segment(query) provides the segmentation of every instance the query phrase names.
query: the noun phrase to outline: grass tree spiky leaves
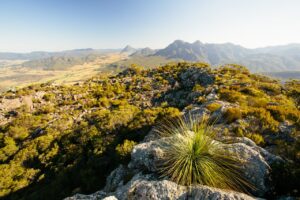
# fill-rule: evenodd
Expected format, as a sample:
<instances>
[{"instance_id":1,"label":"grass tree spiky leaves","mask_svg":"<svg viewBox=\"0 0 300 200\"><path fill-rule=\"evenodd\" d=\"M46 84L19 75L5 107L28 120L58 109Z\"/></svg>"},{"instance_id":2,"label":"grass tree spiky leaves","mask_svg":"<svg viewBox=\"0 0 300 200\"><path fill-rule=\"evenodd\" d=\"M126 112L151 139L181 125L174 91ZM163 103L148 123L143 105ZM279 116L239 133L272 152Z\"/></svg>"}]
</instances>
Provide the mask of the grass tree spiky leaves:
<instances>
[{"instance_id":1,"label":"grass tree spiky leaves","mask_svg":"<svg viewBox=\"0 0 300 200\"><path fill-rule=\"evenodd\" d=\"M162 176L167 177L178 184L187 185L200 184L225 189L247 192L247 189L252 187L250 183L245 179L241 171L241 166L243 163L237 158L236 154L231 151L219 142L213 139L215 135L211 125L208 125L207 120L200 120L190 116L186 118L181 118L177 120L161 124L155 132L167 138L166 139L162 146L164 155L160 169Z\"/></svg>"}]
</instances>

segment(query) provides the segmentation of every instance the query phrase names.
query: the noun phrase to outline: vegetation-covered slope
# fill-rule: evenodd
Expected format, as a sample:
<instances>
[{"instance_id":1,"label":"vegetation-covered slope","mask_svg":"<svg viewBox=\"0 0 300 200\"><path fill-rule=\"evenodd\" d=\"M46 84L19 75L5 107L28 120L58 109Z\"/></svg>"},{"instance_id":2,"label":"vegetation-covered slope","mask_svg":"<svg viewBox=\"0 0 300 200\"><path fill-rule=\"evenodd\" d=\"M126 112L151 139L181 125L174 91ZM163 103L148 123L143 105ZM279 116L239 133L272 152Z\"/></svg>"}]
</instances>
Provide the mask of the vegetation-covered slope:
<instances>
[{"instance_id":1,"label":"vegetation-covered slope","mask_svg":"<svg viewBox=\"0 0 300 200\"><path fill-rule=\"evenodd\" d=\"M299 151L300 111L300 82L292 81L282 85L277 81L262 76L254 75L244 68L236 65L225 66L218 69L211 69L208 65L201 63L177 63L149 70L142 70L138 67L132 67L112 77L96 77L81 84L69 86L63 86L47 84L33 85L14 92L6 92L1 95L0 115L0 196L10 199L60 199L75 193L91 193L101 188L108 173L120 163L126 163L133 145L137 142L141 141L155 123L165 117L172 117L180 115L180 109L190 109L195 105L206 106L207 112L218 115L219 120L215 127L221 127L219 134L224 135L247 136L258 144L288 160L289 165L276 167L282 172L275 174L274 179L279 179L277 193L297 193L297 178L299 178L299 163L300 155ZM218 114L221 110L222 103L230 105L222 115ZM288 183L281 180L289 180Z\"/></svg>"},{"instance_id":2,"label":"vegetation-covered slope","mask_svg":"<svg viewBox=\"0 0 300 200\"><path fill-rule=\"evenodd\" d=\"M164 57L158 56L145 56L133 55L128 58L129 59L124 59L113 63L108 65L107 67L107 71L114 72L119 72L124 70L132 65L137 65L142 66L146 69L151 68L153 68L157 66L161 66L166 64L169 63L178 61L179 60L172 59L168 59Z\"/></svg>"},{"instance_id":3,"label":"vegetation-covered slope","mask_svg":"<svg viewBox=\"0 0 300 200\"><path fill-rule=\"evenodd\" d=\"M63 56L55 57L55 56L47 58L36 60L34 60L28 61L22 64L23 67L33 68L36 69L55 70L65 70L75 65L81 65L88 62L91 62L98 58L101 58L101 55L91 54L87 56Z\"/></svg>"}]
</instances>

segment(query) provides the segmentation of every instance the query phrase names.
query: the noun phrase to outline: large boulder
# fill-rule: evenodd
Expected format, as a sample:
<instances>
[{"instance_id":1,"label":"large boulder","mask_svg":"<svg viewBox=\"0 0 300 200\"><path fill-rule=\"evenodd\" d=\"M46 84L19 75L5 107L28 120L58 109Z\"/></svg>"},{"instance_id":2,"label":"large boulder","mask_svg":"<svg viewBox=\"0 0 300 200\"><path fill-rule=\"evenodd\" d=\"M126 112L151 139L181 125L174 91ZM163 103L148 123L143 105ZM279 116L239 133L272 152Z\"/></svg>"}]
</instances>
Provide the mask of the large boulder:
<instances>
[{"instance_id":1,"label":"large boulder","mask_svg":"<svg viewBox=\"0 0 300 200\"><path fill-rule=\"evenodd\" d=\"M129 182L124 186L120 188L115 192L113 194L117 199L122 200L132 199L133 200L138 200L142 199L147 200L160 200L177 199L181 200L188 199L203 199L234 200L248 200L257 199L252 197L245 194L232 191L227 191L219 189L201 185L192 186L188 187L179 185L171 181L165 180L159 180L153 175L144 175L139 173Z\"/></svg>"},{"instance_id":2,"label":"large boulder","mask_svg":"<svg viewBox=\"0 0 300 200\"><path fill-rule=\"evenodd\" d=\"M88 195L81 194L77 194L73 196L65 198L64 200L100 200L104 199L108 200L107 198L111 197L109 195L108 197L106 193L102 191L98 191L98 192ZM115 200L116 198L115 199L111 199L111 200Z\"/></svg>"},{"instance_id":3,"label":"large boulder","mask_svg":"<svg viewBox=\"0 0 300 200\"><path fill-rule=\"evenodd\" d=\"M165 180L158 180L156 176L152 174L146 174L138 173L125 185L118 187L116 191L109 193L105 193L100 191L90 195L76 195L72 197L67 198L64 200L94 200L98 199L109 200L169 200L175 199L182 200L188 199L219 200L251 200L258 199L245 194L233 191L219 189L201 185L189 186L182 186L175 183L171 181Z\"/></svg>"},{"instance_id":4,"label":"large boulder","mask_svg":"<svg viewBox=\"0 0 300 200\"><path fill-rule=\"evenodd\" d=\"M147 142L141 143L135 146L132 151L131 156L131 161L128 166L129 168L136 169L146 170L150 172L157 172L159 163L163 156L163 151L161 147L162 144L163 146L163 140L165 139L158 139L158 140Z\"/></svg>"},{"instance_id":5,"label":"large boulder","mask_svg":"<svg viewBox=\"0 0 300 200\"><path fill-rule=\"evenodd\" d=\"M106 181L106 185L104 189L104 191L113 191L118 187L124 185L124 182L126 178L127 175L128 177L128 171L126 167L122 165L119 166L119 167L112 171L108 177L107 177Z\"/></svg>"},{"instance_id":6,"label":"large boulder","mask_svg":"<svg viewBox=\"0 0 300 200\"><path fill-rule=\"evenodd\" d=\"M260 154L267 163L268 165L277 164L284 162L282 158L273 154L269 152L263 148L259 146L257 146L255 142L250 139L246 137L236 137L222 136L224 137L220 137L217 139L224 143L228 143L232 144L237 143L241 143L245 144L250 147L254 150L260 153Z\"/></svg>"}]
</instances>

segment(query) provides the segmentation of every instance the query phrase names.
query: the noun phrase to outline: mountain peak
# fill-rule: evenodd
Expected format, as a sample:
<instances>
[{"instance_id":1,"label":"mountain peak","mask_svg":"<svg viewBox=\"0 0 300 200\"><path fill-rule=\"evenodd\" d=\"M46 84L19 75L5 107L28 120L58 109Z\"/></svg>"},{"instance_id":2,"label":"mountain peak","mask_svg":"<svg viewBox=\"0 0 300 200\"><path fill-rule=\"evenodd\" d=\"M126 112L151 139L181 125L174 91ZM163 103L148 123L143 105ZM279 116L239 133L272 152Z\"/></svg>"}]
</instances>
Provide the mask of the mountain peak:
<instances>
[{"instance_id":1,"label":"mountain peak","mask_svg":"<svg viewBox=\"0 0 300 200\"><path fill-rule=\"evenodd\" d=\"M184 44L185 42L185 41L177 39L178 40L176 40L171 44Z\"/></svg>"},{"instance_id":2,"label":"mountain peak","mask_svg":"<svg viewBox=\"0 0 300 200\"><path fill-rule=\"evenodd\" d=\"M202 45L203 43L199 40L197 40L192 44L197 45Z\"/></svg>"},{"instance_id":3,"label":"mountain peak","mask_svg":"<svg viewBox=\"0 0 300 200\"><path fill-rule=\"evenodd\" d=\"M122 53L126 53L131 54L137 51L136 50L136 49L129 45L125 46L121 52Z\"/></svg>"}]
</instances>

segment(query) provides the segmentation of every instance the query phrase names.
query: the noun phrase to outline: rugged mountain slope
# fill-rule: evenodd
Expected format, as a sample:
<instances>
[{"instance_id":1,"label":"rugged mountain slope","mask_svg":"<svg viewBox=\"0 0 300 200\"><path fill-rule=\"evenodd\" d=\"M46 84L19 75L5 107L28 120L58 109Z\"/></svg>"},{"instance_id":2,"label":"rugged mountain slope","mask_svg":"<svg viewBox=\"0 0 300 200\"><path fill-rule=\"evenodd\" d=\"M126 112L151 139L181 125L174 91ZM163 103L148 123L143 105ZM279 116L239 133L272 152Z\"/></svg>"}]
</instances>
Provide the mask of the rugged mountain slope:
<instances>
[{"instance_id":1,"label":"rugged mountain slope","mask_svg":"<svg viewBox=\"0 0 300 200\"><path fill-rule=\"evenodd\" d=\"M300 71L285 71L281 72L272 72L264 73L267 75L271 77L277 78L283 80L296 79L300 80Z\"/></svg>"},{"instance_id":2,"label":"rugged mountain slope","mask_svg":"<svg viewBox=\"0 0 300 200\"><path fill-rule=\"evenodd\" d=\"M225 66L218 69L211 69L208 65L201 63L177 63L146 71L136 67L129 68L115 76L107 77L96 77L81 84L70 86L64 86L48 84L34 85L14 92L12 91L1 94L0 113L0 196L6 199L38 199L42 196L46 199L61 199L76 193L92 193L102 188L109 173L121 163L125 164L129 162L130 152L135 144L143 140L154 125L166 117L170 118L181 115L181 111L188 112L199 112L217 120L215 126L219 136L248 137L273 154L281 156L285 162L277 166L271 166L273 170L271 191L265 195L271 198L284 194L299 195L297 184L299 179L299 127L300 83L295 81L282 84L269 78L252 74L244 68L236 65Z\"/></svg>"},{"instance_id":3,"label":"rugged mountain slope","mask_svg":"<svg viewBox=\"0 0 300 200\"><path fill-rule=\"evenodd\" d=\"M164 56L168 58L178 58L189 61L205 61L210 63L214 65L223 63L231 61L234 59L244 57L247 53L248 50L240 46L234 45L229 43L225 44L204 44L199 41L192 43L185 42L180 40L176 40L166 48L158 51L156 55Z\"/></svg>"},{"instance_id":4,"label":"rugged mountain slope","mask_svg":"<svg viewBox=\"0 0 300 200\"><path fill-rule=\"evenodd\" d=\"M23 63L22 66L28 68L36 69L53 70L65 70L73 66L77 65L81 65L85 63L94 61L96 59L101 57L101 54L89 54L91 55L83 56L60 56L56 57L56 56L51 57L42 59L28 61Z\"/></svg>"},{"instance_id":5,"label":"rugged mountain slope","mask_svg":"<svg viewBox=\"0 0 300 200\"><path fill-rule=\"evenodd\" d=\"M135 52L129 56L149 56L155 54L155 52L158 50L154 50L148 47L142 49L140 49Z\"/></svg>"},{"instance_id":6,"label":"rugged mountain slope","mask_svg":"<svg viewBox=\"0 0 300 200\"><path fill-rule=\"evenodd\" d=\"M182 59L188 61L203 61L209 63L213 65L219 65L231 63L236 63L244 65L248 67L250 71L257 72L273 71L277 71L300 70L300 45L291 45L270 47L255 49L248 49L241 46L235 45L230 43L222 44L204 44L198 41L191 43L185 42L180 40L176 40L164 49L159 50L155 55L162 56L169 58L177 58Z\"/></svg>"},{"instance_id":7,"label":"rugged mountain slope","mask_svg":"<svg viewBox=\"0 0 300 200\"><path fill-rule=\"evenodd\" d=\"M263 53L278 55L285 56L298 56L299 59L300 51L300 44L289 44L287 45L272 46L268 47L260 48L255 49L256 52Z\"/></svg>"}]
</instances>

